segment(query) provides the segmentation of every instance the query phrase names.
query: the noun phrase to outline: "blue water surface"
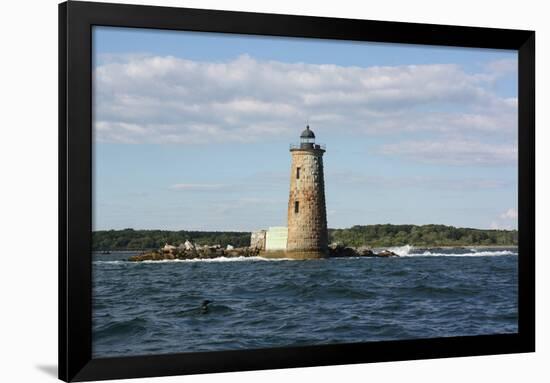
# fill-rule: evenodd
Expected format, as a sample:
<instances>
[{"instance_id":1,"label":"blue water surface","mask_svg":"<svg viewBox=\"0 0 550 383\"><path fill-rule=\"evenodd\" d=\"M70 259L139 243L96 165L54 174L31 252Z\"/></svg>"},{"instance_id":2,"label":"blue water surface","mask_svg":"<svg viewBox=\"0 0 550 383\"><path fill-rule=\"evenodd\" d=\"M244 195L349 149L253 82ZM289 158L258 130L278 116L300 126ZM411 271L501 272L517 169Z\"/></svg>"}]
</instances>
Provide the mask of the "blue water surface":
<instances>
[{"instance_id":1,"label":"blue water surface","mask_svg":"<svg viewBox=\"0 0 550 383\"><path fill-rule=\"evenodd\" d=\"M457 250L434 249L407 252L407 256L396 258L345 258L303 261L250 259L225 259L134 263L125 261L133 253L116 253L109 255L94 255L93 270L93 357L101 357L242 349L455 336L517 332L517 254L515 249ZM200 310L201 302L206 299L212 301L207 312Z\"/></svg>"}]
</instances>

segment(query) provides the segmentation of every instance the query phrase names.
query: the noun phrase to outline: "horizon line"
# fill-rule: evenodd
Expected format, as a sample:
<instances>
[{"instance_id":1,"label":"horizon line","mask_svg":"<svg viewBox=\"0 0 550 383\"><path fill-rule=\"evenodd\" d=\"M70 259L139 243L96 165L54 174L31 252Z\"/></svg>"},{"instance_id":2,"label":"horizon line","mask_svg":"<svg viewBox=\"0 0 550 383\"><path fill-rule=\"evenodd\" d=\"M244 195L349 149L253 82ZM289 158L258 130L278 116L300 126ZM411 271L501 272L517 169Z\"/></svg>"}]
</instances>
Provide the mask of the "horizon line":
<instances>
[{"instance_id":1,"label":"horizon line","mask_svg":"<svg viewBox=\"0 0 550 383\"><path fill-rule=\"evenodd\" d=\"M250 233L261 230L266 230L272 227L287 227L282 225L267 226L266 227L253 230L241 230L229 229L225 230L219 229L177 229L155 228L135 228L129 227L118 229L102 229L92 230L92 232L107 231L121 231L125 230L144 231L172 231L177 232L177 231L200 232L229 232ZM459 226L435 223L427 224L408 224L377 223L375 224L359 224L341 228L329 227L326 229L331 230L341 230L350 229L356 226L380 226L384 225L399 226L439 226L452 227L458 229L483 230L490 231L518 231L518 229L510 228L483 228Z\"/></svg>"}]
</instances>

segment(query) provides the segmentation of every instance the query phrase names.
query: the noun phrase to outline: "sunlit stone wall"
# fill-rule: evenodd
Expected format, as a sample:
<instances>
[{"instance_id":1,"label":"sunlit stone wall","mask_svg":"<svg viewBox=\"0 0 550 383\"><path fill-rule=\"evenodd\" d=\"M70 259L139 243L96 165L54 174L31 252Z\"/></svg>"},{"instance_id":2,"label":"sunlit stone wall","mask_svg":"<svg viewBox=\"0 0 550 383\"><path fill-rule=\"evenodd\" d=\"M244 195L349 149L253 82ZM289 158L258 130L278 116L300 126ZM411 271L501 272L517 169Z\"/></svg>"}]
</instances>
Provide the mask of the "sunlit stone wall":
<instances>
[{"instance_id":1,"label":"sunlit stone wall","mask_svg":"<svg viewBox=\"0 0 550 383\"><path fill-rule=\"evenodd\" d=\"M305 149L292 148L291 153L292 157L289 200L288 205L288 228L287 251L306 252L326 254L328 247L328 239L324 185L323 160L324 149L318 148Z\"/></svg>"}]
</instances>

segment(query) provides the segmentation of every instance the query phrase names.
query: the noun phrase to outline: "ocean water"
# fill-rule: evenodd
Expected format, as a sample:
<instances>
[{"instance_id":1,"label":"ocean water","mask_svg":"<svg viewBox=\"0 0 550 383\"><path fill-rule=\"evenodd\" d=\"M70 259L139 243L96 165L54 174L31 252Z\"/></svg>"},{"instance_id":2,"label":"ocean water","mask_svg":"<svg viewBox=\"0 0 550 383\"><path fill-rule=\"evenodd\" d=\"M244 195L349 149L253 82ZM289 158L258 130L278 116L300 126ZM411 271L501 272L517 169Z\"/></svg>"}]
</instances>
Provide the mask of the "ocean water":
<instances>
[{"instance_id":1,"label":"ocean water","mask_svg":"<svg viewBox=\"0 0 550 383\"><path fill-rule=\"evenodd\" d=\"M407 246L393 249L402 256L398 258L344 258L300 261L288 260L267 260L258 257L248 258L150 262L136 263L124 261L133 253L117 253L93 256L93 357L102 357L245 349L354 342L505 333L517 333L517 249L511 249L416 249ZM201 301L212 301L206 314L200 310Z\"/></svg>"}]
</instances>

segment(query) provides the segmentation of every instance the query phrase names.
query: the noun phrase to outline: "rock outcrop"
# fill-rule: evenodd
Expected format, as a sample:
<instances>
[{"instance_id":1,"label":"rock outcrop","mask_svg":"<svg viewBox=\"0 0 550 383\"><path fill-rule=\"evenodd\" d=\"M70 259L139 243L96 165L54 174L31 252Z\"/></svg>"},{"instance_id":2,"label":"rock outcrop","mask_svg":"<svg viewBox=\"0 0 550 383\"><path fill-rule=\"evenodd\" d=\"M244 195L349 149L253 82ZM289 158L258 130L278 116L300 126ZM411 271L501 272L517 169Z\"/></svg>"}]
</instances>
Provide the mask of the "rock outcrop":
<instances>
[{"instance_id":1,"label":"rock outcrop","mask_svg":"<svg viewBox=\"0 0 550 383\"><path fill-rule=\"evenodd\" d=\"M219 245L207 246L209 245L201 246L193 244L189 240L177 247L166 244L162 249L145 252L128 258L128 260L137 262L148 261L174 260L178 259L182 260L195 259L208 259L222 257L230 258L259 256L261 250L256 247L245 247L235 248L229 244L225 249ZM354 248L337 244L333 244L329 246L329 257L398 257L399 255L391 251L386 250L376 253L371 249L367 247Z\"/></svg>"},{"instance_id":2,"label":"rock outcrop","mask_svg":"<svg viewBox=\"0 0 550 383\"><path fill-rule=\"evenodd\" d=\"M142 253L128 258L128 260L137 262L146 261L172 260L179 259L183 260L190 259L205 259L221 257L226 257L230 258L239 257L247 257L256 256L259 254L259 250L247 247L240 248L224 249L218 246L203 246L201 247L193 247L188 250L184 248L178 248L172 251L156 250Z\"/></svg>"},{"instance_id":3,"label":"rock outcrop","mask_svg":"<svg viewBox=\"0 0 550 383\"><path fill-rule=\"evenodd\" d=\"M329 247L329 257L398 257L399 255L393 252L388 250L384 250L380 252L376 253L371 249L367 247L361 247L357 248L349 247L338 244L331 244Z\"/></svg>"},{"instance_id":4,"label":"rock outcrop","mask_svg":"<svg viewBox=\"0 0 550 383\"><path fill-rule=\"evenodd\" d=\"M388 250L384 250L384 251L377 253L376 256L381 257L398 257L399 255L393 252Z\"/></svg>"}]
</instances>

